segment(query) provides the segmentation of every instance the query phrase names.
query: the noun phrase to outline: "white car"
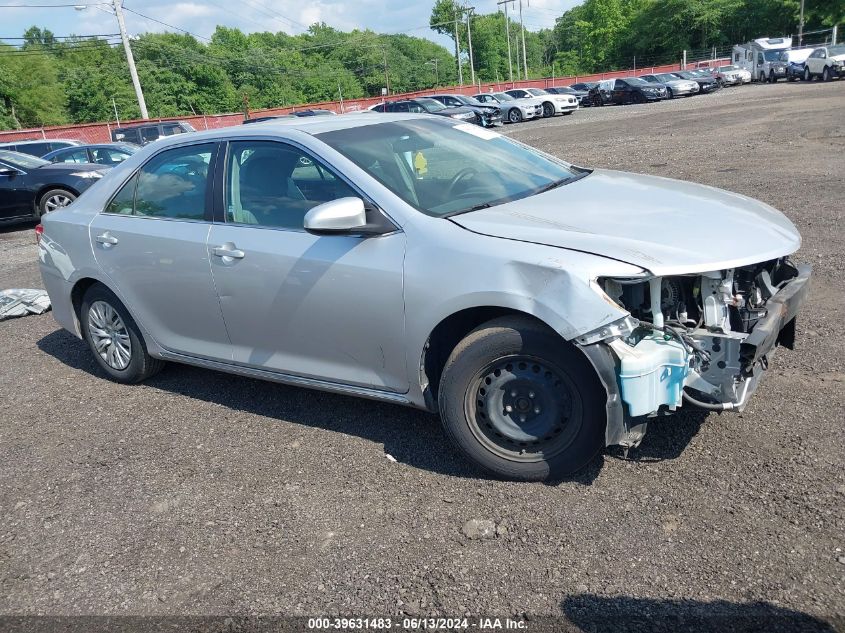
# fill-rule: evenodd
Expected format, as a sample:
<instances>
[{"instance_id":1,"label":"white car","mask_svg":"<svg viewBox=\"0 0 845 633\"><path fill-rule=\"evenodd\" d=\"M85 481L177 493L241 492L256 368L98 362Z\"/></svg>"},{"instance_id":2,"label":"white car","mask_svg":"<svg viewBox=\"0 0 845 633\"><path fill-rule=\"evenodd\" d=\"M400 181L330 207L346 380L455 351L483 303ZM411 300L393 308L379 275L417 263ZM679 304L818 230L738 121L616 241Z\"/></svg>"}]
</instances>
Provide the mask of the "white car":
<instances>
[{"instance_id":1,"label":"white car","mask_svg":"<svg viewBox=\"0 0 845 633\"><path fill-rule=\"evenodd\" d=\"M713 71L714 77L721 80L723 85L741 85L747 83L751 83L752 76L750 72L746 70L733 65L716 67Z\"/></svg>"},{"instance_id":2,"label":"white car","mask_svg":"<svg viewBox=\"0 0 845 633\"><path fill-rule=\"evenodd\" d=\"M834 77L845 77L845 44L841 44L833 46L817 48L811 53L804 63L804 80L809 81L814 77L818 77L824 81L828 81Z\"/></svg>"},{"instance_id":3,"label":"white car","mask_svg":"<svg viewBox=\"0 0 845 633\"><path fill-rule=\"evenodd\" d=\"M526 89L514 89L506 91L507 94L517 98L536 98L541 100L543 108L543 112L542 116L546 118L561 114L569 115L580 107L576 96L551 94L542 89L534 88L528 88Z\"/></svg>"}]
</instances>

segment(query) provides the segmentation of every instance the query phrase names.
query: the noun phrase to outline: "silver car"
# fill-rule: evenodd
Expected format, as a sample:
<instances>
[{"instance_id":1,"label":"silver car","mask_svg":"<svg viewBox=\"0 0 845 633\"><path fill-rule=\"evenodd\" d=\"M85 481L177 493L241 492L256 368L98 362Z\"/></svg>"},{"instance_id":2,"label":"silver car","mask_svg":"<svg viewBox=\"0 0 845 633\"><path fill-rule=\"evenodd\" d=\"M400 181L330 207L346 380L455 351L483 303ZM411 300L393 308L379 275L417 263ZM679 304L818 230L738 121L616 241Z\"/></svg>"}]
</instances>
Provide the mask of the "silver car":
<instances>
[{"instance_id":1,"label":"silver car","mask_svg":"<svg viewBox=\"0 0 845 633\"><path fill-rule=\"evenodd\" d=\"M474 95L474 98L483 103L488 104L494 104L499 107L504 121L511 123L518 123L522 121L542 117L543 109L542 103L538 100L520 99L515 98L506 93L500 92L498 93L481 93Z\"/></svg>"},{"instance_id":2,"label":"silver car","mask_svg":"<svg viewBox=\"0 0 845 633\"><path fill-rule=\"evenodd\" d=\"M103 373L122 383L142 382L170 361L411 406L440 413L448 435L468 459L502 477L530 480L558 478L580 470L606 445L637 446L651 418L687 405L712 410L742 409L768 366L776 344L793 345L796 314L808 290L809 268L790 262L801 237L788 219L766 204L715 188L654 177L577 167L478 126L423 114L352 115L271 122L173 137L148 146L112 170L69 207L44 216L39 245L41 271L58 323L86 342Z\"/></svg>"},{"instance_id":3,"label":"silver car","mask_svg":"<svg viewBox=\"0 0 845 633\"><path fill-rule=\"evenodd\" d=\"M688 80L671 73L660 73L656 74L650 74L642 75L640 78L651 83L666 85L669 100L679 96L690 96L699 93L700 89L698 82L692 80Z\"/></svg>"}]
</instances>

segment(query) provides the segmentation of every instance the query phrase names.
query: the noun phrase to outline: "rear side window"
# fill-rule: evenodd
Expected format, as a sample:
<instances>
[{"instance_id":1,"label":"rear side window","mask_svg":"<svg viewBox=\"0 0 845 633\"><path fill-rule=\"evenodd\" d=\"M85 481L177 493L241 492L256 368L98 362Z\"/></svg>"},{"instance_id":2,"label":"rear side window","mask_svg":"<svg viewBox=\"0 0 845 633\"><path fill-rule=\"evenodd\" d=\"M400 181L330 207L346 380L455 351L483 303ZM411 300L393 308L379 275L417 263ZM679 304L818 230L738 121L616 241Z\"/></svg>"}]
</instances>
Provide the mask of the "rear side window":
<instances>
[{"instance_id":1,"label":"rear side window","mask_svg":"<svg viewBox=\"0 0 845 633\"><path fill-rule=\"evenodd\" d=\"M181 220L203 220L205 216L205 204L211 158L215 146L212 142L164 151L154 157L128 182L121 189L106 208L106 213L112 213Z\"/></svg>"}]
</instances>

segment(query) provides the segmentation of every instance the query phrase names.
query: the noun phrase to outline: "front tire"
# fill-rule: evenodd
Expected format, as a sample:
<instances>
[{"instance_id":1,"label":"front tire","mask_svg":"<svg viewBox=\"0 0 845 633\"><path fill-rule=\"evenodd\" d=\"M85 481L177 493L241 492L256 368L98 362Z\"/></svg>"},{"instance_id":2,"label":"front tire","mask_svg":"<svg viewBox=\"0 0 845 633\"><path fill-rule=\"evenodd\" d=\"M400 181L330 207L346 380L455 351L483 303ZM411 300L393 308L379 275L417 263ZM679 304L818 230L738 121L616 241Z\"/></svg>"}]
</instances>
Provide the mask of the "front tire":
<instances>
[{"instance_id":1,"label":"front tire","mask_svg":"<svg viewBox=\"0 0 845 633\"><path fill-rule=\"evenodd\" d=\"M78 197L73 193L65 189L56 188L47 191L39 198L38 205L38 211L40 216L42 216L69 205Z\"/></svg>"},{"instance_id":2,"label":"front tire","mask_svg":"<svg viewBox=\"0 0 845 633\"><path fill-rule=\"evenodd\" d=\"M672 99L674 98L674 94L672 89L667 87L667 97L668 99Z\"/></svg>"},{"instance_id":3,"label":"front tire","mask_svg":"<svg viewBox=\"0 0 845 633\"><path fill-rule=\"evenodd\" d=\"M517 123L521 122L523 118L521 111L517 108L512 108L508 114L508 119L510 123Z\"/></svg>"},{"instance_id":4,"label":"front tire","mask_svg":"<svg viewBox=\"0 0 845 633\"><path fill-rule=\"evenodd\" d=\"M443 371L439 392L439 407L446 434L470 460L499 477L527 481L556 479L570 475L585 467L603 447L606 422L605 407L606 395L586 357L543 324L527 317L504 317L480 325L459 343L450 356Z\"/></svg>"},{"instance_id":5,"label":"front tire","mask_svg":"<svg viewBox=\"0 0 845 633\"><path fill-rule=\"evenodd\" d=\"M544 102L543 105L543 118L549 118L555 116L555 106L549 102Z\"/></svg>"},{"instance_id":6,"label":"front tire","mask_svg":"<svg viewBox=\"0 0 845 633\"><path fill-rule=\"evenodd\" d=\"M827 82L831 80L831 76L830 72L829 67L826 66L823 70L821 78L822 78L822 81Z\"/></svg>"},{"instance_id":7,"label":"front tire","mask_svg":"<svg viewBox=\"0 0 845 633\"><path fill-rule=\"evenodd\" d=\"M144 340L138 327L125 307L113 292L103 285L98 283L91 286L86 292L81 303L80 318L82 333L92 352L97 363L110 378L117 382L129 384L140 382L159 372L165 365L164 361L149 356Z\"/></svg>"},{"instance_id":8,"label":"front tire","mask_svg":"<svg viewBox=\"0 0 845 633\"><path fill-rule=\"evenodd\" d=\"M803 77L804 81L811 81L812 77L812 75L810 72L809 68L805 67Z\"/></svg>"}]
</instances>

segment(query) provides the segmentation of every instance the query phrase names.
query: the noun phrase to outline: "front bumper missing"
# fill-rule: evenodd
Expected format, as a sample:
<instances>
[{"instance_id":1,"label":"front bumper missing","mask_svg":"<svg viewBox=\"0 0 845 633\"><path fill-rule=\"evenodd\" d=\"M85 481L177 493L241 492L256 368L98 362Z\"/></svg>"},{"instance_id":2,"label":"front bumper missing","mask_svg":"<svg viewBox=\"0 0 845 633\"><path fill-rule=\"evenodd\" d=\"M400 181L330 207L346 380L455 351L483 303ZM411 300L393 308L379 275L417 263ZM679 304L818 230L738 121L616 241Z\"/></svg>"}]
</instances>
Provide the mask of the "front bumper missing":
<instances>
[{"instance_id":1,"label":"front bumper missing","mask_svg":"<svg viewBox=\"0 0 845 633\"><path fill-rule=\"evenodd\" d=\"M739 345L739 362L742 381L739 389L740 401L731 409L741 411L757 387L768 366L768 359L777 345L782 345L790 349L794 347L796 315L806 300L810 285L811 267L807 265L799 265L798 274L786 283L766 304L767 314L756 323L752 331ZM597 374L607 394L606 407L606 446L619 445L625 448L637 447L646 433L649 416L631 417L621 395L617 360L607 340L596 342L584 339L576 341L577 346L587 357Z\"/></svg>"}]
</instances>

